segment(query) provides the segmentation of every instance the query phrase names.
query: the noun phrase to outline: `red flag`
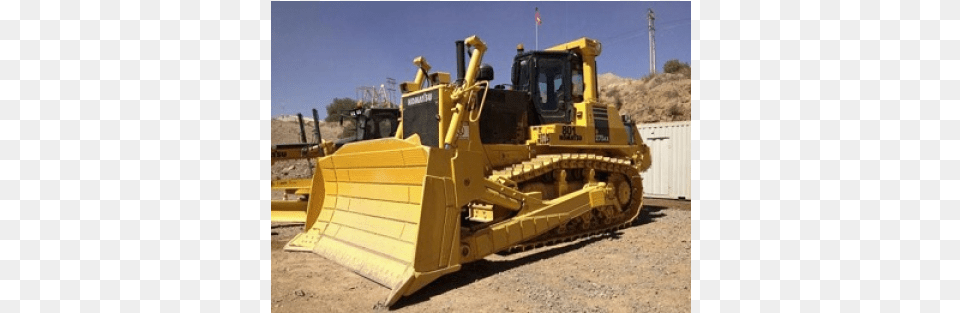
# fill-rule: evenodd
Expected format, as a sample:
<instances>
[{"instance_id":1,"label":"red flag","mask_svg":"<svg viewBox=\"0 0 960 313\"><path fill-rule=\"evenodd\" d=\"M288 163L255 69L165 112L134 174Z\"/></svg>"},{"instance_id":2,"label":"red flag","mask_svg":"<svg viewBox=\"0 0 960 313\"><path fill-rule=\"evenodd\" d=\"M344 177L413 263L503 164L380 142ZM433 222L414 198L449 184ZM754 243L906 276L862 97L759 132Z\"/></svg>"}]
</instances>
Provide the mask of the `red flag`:
<instances>
[{"instance_id":1,"label":"red flag","mask_svg":"<svg viewBox=\"0 0 960 313\"><path fill-rule=\"evenodd\" d=\"M541 25L542 23L538 9L539 8L535 8L536 12L535 14L535 18L537 23L537 25Z\"/></svg>"}]
</instances>

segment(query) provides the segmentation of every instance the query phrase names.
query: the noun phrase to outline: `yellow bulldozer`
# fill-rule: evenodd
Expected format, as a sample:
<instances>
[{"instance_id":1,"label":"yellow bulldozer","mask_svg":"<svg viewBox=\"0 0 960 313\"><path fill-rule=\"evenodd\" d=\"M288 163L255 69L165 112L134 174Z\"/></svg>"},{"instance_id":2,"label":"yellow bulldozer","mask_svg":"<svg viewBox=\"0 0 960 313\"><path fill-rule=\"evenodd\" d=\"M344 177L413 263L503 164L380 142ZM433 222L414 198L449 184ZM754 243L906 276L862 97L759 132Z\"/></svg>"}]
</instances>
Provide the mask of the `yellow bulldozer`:
<instances>
[{"instance_id":1,"label":"yellow bulldozer","mask_svg":"<svg viewBox=\"0 0 960 313\"><path fill-rule=\"evenodd\" d=\"M636 124L611 105L598 102L595 58L601 54L601 43L585 37L541 51L525 52L520 44L512 66L510 85L491 86L494 69L481 63L487 46L476 35L457 42L457 80L449 83L449 74L429 75L427 63L414 61L420 68L415 82L402 84L401 119L396 137L356 142L346 145L330 155L318 159L316 173L311 181L305 228L285 246L286 251L312 251L392 290L383 304L389 306L441 276L459 270L461 265L502 251L541 246L621 229L631 224L639 214L643 202L641 172L650 166L649 151L637 132ZM470 49L469 64L465 64L465 48Z\"/></svg>"}]
</instances>

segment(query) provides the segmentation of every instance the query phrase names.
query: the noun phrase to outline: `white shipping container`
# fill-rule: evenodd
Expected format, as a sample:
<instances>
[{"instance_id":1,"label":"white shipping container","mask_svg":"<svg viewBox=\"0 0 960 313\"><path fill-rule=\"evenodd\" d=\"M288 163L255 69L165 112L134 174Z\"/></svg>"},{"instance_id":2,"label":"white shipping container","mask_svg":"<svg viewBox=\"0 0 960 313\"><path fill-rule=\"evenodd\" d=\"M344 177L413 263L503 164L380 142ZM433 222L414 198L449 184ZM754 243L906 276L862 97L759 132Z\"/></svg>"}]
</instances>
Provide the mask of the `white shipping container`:
<instances>
[{"instance_id":1,"label":"white shipping container","mask_svg":"<svg viewBox=\"0 0 960 313\"><path fill-rule=\"evenodd\" d=\"M669 122L642 124L638 127L645 144L649 146L651 151L652 165L647 171L642 173L643 180L644 196L654 198L691 199L691 124L688 120L679 122Z\"/></svg>"}]
</instances>

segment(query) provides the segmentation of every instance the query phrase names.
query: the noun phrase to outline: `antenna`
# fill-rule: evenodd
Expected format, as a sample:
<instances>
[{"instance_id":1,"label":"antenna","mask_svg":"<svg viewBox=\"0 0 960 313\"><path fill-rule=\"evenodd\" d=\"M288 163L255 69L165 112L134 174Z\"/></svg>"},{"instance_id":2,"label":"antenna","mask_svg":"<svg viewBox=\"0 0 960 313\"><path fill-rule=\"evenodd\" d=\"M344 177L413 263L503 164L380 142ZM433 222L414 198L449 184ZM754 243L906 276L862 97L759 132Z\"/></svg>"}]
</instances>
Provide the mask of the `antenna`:
<instances>
[{"instance_id":1,"label":"antenna","mask_svg":"<svg viewBox=\"0 0 960 313\"><path fill-rule=\"evenodd\" d=\"M654 25L655 15L654 11L648 7L648 12L647 19L648 17L649 40L649 45L650 55L649 64L650 68L649 73L656 73L656 64L655 37L655 29Z\"/></svg>"}]
</instances>

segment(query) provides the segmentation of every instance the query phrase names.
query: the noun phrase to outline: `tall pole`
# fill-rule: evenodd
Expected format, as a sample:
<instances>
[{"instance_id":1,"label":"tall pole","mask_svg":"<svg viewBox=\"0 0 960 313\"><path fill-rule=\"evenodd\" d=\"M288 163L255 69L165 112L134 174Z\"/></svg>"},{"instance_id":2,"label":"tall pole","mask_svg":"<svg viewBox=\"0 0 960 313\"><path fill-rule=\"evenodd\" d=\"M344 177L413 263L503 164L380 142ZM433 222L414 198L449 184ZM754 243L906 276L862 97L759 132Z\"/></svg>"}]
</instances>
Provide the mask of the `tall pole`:
<instances>
[{"instance_id":1,"label":"tall pole","mask_svg":"<svg viewBox=\"0 0 960 313\"><path fill-rule=\"evenodd\" d=\"M655 29L654 25L655 15L653 9L648 9L648 18L649 40L649 63L650 69L649 71L651 74L656 73L656 65L655 38Z\"/></svg>"},{"instance_id":2,"label":"tall pole","mask_svg":"<svg viewBox=\"0 0 960 313\"><path fill-rule=\"evenodd\" d=\"M297 113L300 131L301 144L302 143L307 143L305 134L303 118L301 113Z\"/></svg>"},{"instance_id":3,"label":"tall pole","mask_svg":"<svg viewBox=\"0 0 960 313\"><path fill-rule=\"evenodd\" d=\"M539 21L539 15L538 8L535 8L535 34L535 50L539 50L538 45L538 31L540 22Z\"/></svg>"}]
</instances>

